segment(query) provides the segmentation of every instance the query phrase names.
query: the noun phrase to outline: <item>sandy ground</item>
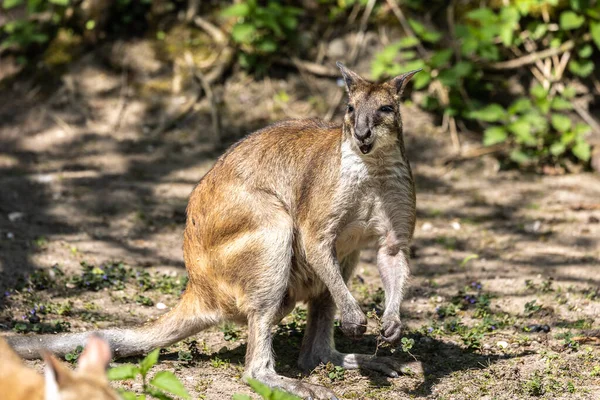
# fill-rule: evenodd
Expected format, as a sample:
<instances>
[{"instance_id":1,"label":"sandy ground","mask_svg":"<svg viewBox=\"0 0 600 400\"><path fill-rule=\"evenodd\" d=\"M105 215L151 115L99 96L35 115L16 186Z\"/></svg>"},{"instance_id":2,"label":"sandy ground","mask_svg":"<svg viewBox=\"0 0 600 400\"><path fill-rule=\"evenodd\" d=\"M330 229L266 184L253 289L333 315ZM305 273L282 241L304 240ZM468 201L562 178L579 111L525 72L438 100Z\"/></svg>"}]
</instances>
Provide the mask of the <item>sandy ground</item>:
<instances>
[{"instance_id":1,"label":"sandy ground","mask_svg":"<svg viewBox=\"0 0 600 400\"><path fill-rule=\"evenodd\" d=\"M378 350L403 360L417 359L423 363L425 374L391 379L366 371L348 371L331 379L326 366L300 378L332 387L341 398L368 399L522 399L529 398L600 399L600 351L594 338L571 340L570 336L590 336L589 330L600 329L600 178L596 175L535 176L500 170L498 162L489 156L447 165L443 162L451 153L450 139L435 128L434 118L409 105L403 107L407 144L418 188L418 222L414 240L411 283L402 309L408 338L415 341L409 352L388 348ZM40 315L43 323L58 320L69 322L71 332L97 327L135 325L165 312L131 300L140 290L128 281L123 289L78 290L60 280L46 288L28 290L17 282L57 264L68 276L81 274L81 261L98 266L115 260L133 268L182 277L184 273L181 247L187 195L223 150L214 144L209 105L205 99L166 132L154 130L189 99L189 93L172 94L170 75L152 63L152 51L145 48L138 60L132 58L126 74L95 55L86 56L58 77L52 76L45 81L20 81L3 90L0 108L0 288L7 292L1 302L0 327L8 335L33 305L72 302L71 312ZM291 117L324 115L339 89L333 81L288 75L256 82L238 72L221 89L222 138L226 144L271 121ZM192 361L185 360L190 342L166 349L157 368L174 370L195 398L224 399L235 393L252 393L240 380L245 349L244 327L211 328L196 337L198 352ZM301 312L287 319L276 332L277 369L286 376L300 376L295 366L304 319ZM352 289L366 310L382 307L373 250L364 251ZM372 320L368 336L356 343L335 334L341 350L375 353L377 323ZM487 316L495 319L482 334L474 328L484 323L476 308L481 296L488 298ZM177 302L177 295L151 290L142 295L171 307ZM531 324L548 325L549 333L523 331ZM466 328L452 332L455 324L463 324Z\"/></svg>"}]
</instances>

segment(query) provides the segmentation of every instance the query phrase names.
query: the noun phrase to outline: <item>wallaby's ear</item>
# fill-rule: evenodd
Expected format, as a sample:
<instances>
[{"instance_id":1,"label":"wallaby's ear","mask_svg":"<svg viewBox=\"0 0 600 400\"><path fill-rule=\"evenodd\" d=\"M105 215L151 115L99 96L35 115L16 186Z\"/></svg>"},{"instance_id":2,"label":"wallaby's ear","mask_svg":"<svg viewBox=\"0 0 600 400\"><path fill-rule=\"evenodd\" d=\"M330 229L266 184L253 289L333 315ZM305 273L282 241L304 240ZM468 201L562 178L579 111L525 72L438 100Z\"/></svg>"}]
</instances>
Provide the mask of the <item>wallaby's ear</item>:
<instances>
[{"instance_id":1,"label":"wallaby's ear","mask_svg":"<svg viewBox=\"0 0 600 400\"><path fill-rule=\"evenodd\" d=\"M80 356L78 362L77 370L90 373L95 373L104 375L104 373L111 359L111 352L109 344L102 338L96 335L91 335L88 339L88 341L84 350Z\"/></svg>"},{"instance_id":2,"label":"wallaby's ear","mask_svg":"<svg viewBox=\"0 0 600 400\"><path fill-rule=\"evenodd\" d=\"M389 81L387 82L390 84L396 89L396 93L400 96L403 92L407 84L415 74L421 71L423 69L419 69L410 71L397 76Z\"/></svg>"},{"instance_id":3,"label":"wallaby's ear","mask_svg":"<svg viewBox=\"0 0 600 400\"><path fill-rule=\"evenodd\" d=\"M340 70L343 76L348 92L351 92L358 84L366 82L363 78L356 73L345 67L339 60L336 64Z\"/></svg>"},{"instance_id":4,"label":"wallaby's ear","mask_svg":"<svg viewBox=\"0 0 600 400\"><path fill-rule=\"evenodd\" d=\"M58 360L48 351L42 351L41 354L45 362L44 377L45 375L45 400L60 400L60 388L65 386L72 380L72 372L62 363Z\"/></svg>"}]
</instances>

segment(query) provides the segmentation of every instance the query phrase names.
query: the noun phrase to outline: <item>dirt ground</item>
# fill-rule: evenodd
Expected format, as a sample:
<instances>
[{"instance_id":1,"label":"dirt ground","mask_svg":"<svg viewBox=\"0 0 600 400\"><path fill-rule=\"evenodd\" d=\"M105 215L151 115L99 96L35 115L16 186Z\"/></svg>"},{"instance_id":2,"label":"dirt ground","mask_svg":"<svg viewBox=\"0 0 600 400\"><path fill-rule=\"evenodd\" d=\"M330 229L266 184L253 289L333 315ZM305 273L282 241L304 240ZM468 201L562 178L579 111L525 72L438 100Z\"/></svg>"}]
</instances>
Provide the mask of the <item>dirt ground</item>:
<instances>
[{"instance_id":1,"label":"dirt ground","mask_svg":"<svg viewBox=\"0 0 600 400\"><path fill-rule=\"evenodd\" d=\"M35 80L19 80L3 87L0 102L0 285L0 328L3 334L44 330L80 331L111 326L133 326L164 313L156 304L175 305L185 275L181 248L187 196L223 149L215 144L209 103L205 98L167 130L156 130L191 98L192 89L173 93L176 78L157 60L154 48L143 42L122 44L128 57L109 57L102 51L86 56L63 71ZM335 371L326 365L305 376L295 367L304 321L302 306L276 330L277 368L282 374L324 384L346 399L561 399L600 399L600 340L594 330L600 329L600 176L591 174L541 176L501 170L495 158L483 157L452 164L443 163L451 153L450 138L437 130L435 119L409 103L403 109L407 142L418 188L418 221L414 239L411 282L402 309L406 330L405 348L380 348L376 351L409 361L414 357L422 363L425 373L392 379L367 371ZM335 81L280 72L258 82L238 72L219 88L223 143L229 143L266 123L284 118L325 115L340 90ZM173 370L196 399L225 399L236 393L252 393L241 381L246 336L243 327L220 326L201 333L193 340L165 349L156 368ZM372 249L364 252L352 289L366 311L382 309L382 297ZM135 271L96 291L81 283L82 263L104 267L118 261ZM373 318L367 336L355 343L335 333L340 350L375 354L378 324ZM134 272L149 271L151 283L144 292ZM140 382L122 384L139 390ZM463 136L464 146L476 145ZM56 264L65 276L52 269Z\"/></svg>"}]
</instances>

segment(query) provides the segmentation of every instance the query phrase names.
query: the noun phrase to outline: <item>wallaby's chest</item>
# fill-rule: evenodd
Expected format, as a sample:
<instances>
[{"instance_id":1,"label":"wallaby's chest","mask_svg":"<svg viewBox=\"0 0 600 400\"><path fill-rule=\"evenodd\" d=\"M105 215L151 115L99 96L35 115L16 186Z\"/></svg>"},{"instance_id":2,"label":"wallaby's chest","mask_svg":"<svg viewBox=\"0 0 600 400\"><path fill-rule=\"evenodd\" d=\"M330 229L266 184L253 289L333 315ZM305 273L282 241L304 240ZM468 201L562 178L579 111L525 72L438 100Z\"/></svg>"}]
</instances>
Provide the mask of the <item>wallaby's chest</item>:
<instances>
[{"instance_id":1,"label":"wallaby's chest","mask_svg":"<svg viewBox=\"0 0 600 400\"><path fill-rule=\"evenodd\" d=\"M415 211L414 190L410 168L407 161L401 159L400 153L390 155L389 160L383 160L381 164L376 166L365 164L357 154L348 152L342 152L342 165L340 177L339 197L342 210L337 232L336 249L339 257L343 257L348 254L384 237L392 230L397 236L407 240L411 239L414 227Z\"/></svg>"}]
</instances>

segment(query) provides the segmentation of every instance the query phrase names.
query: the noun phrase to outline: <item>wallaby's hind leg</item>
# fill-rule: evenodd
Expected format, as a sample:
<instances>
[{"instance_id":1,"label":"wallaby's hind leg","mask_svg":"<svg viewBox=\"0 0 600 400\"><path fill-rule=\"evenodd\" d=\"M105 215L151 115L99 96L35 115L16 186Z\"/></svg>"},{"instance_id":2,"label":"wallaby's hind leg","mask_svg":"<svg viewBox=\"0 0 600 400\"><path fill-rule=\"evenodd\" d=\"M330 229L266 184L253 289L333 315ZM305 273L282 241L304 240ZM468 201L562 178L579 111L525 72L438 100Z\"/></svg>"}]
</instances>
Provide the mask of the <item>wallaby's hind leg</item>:
<instances>
[{"instance_id":1,"label":"wallaby's hind leg","mask_svg":"<svg viewBox=\"0 0 600 400\"><path fill-rule=\"evenodd\" d=\"M390 377L397 377L399 373L420 372L422 368L419 362L403 363L390 357L380 357L363 354L348 354L339 352L335 348L333 335L334 319L336 308L330 294L326 291L318 297L308 302L308 319L299 359L299 367L306 371L310 371L320 364L329 362L347 369L355 369L362 368L380 372ZM346 280L358 261L358 254L354 254L343 261L341 264Z\"/></svg>"},{"instance_id":2,"label":"wallaby's hind leg","mask_svg":"<svg viewBox=\"0 0 600 400\"><path fill-rule=\"evenodd\" d=\"M244 375L245 378L253 378L271 387L279 388L292 393L305 399L323 400L338 399L332 391L322 386L305 383L298 380L279 375L275 372L274 365L274 358L272 348L272 335L271 333L272 321L278 310L273 308L272 310L262 310L249 316L248 324L249 328L248 333L248 344L246 356L246 371Z\"/></svg>"},{"instance_id":3,"label":"wallaby's hind leg","mask_svg":"<svg viewBox=\"0 0 600 400\"><path fill-rule=\"evenodd\" d=\"M284 377L276 373L272 344L272 336L271 327L281 319L283 310L287 308L285 302L287 287L292 260L293 247L293 227L292 222L281 215L280 218L271 218L271 227L267 230L256 234L262 241L263 251L255 252L255 258L246 261L253 264L256 273L253 278L255 288L248 297L248 342L246 356L244 378L253 378L271 387L282 389L304 398L319 399L337 399L332 391L322 386L308 384L295 379Z\"/></svg>"}]
</instances>

